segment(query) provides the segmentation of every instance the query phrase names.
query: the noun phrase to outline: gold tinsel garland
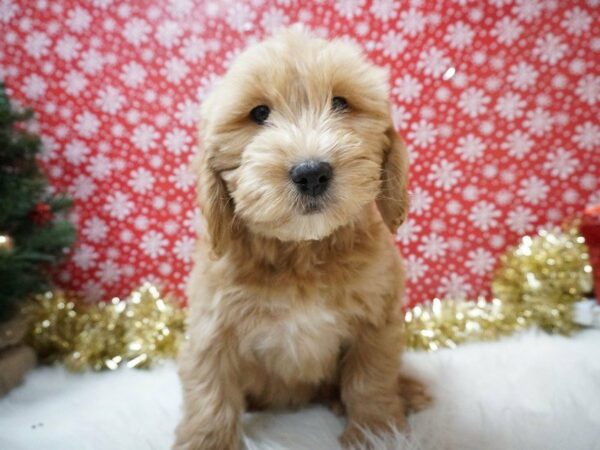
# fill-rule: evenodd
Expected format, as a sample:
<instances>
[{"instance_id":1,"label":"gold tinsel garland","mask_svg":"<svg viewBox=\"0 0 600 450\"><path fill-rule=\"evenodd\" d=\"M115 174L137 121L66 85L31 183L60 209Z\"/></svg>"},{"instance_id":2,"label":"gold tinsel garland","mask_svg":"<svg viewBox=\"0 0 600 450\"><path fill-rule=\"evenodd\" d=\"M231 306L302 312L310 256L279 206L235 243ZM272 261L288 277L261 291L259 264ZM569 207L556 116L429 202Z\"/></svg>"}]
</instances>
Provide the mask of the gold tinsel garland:
<instances>
[{"instance_id":1,"label":"gold tinsel garland","mask_svg":"<svg viewBox=\"0 0 600 450\"><path fill-rule=\"evenodd\" d=\"M407 348L432 351L445 347L454 347L458 344L469 341L494 340L525 328L536 325L549 332L569 334L578 329L572 318L574 302L583 299L592 289L591 267L587 247L574 226L565 229L541 230L536 236L524 236L517 247L509 249L500 259L500 263L492 281L493 299L489 302L482 298L474 301L449 299L435 300L414 307L405 314Z\"/></svg>"},{"instance_id":2,"label":"gold tinsel garland","mask_svg":"<svg viewBox=\"0 0 600 450\"><path fill-rule=\"evenodd\" d=\"M492 282L493 299L489 302L482 298L475 300L438 299L411 308L405 314L405 336L408 349L431 351L446 347L451 348L466 341L493 340L536 324L547 331L569 334L578 328L571 319L573 302L582 299L592 288L591 269L587 249L582 238L573 227L567 230L542 230L535 236L524 236L518 246L506 252L500 259L500 265ZM156 287L150 284L145 284L123 300L116 298L110 301L92 305L84 304L73 296L57 291L37 296L25 309L32 322L30 342L44 361L63 361L68 368L74 370L91 369L95 370L114 369L124 364L130 367L148 367L154 362L174 357L183 338L185 311L175 302L162 296Z\"/></svg>"},{"instance_id":3,"label":"gold tinsel garland","mask_svg":"<svg viewBox=\"0 0 600 450\"><path fill-rule=\"evenodd\" d=\"M132 367L148 367L154 362L175 356L183 336L185 312L176 302L162 296L154 285L146 283L123 300L118 298L92 305L82 303L72 296L59 291L49 292L38 296L25 309L32 322L29 340L42 359L48 362L60 360L71 370L81 370L90 368L94 370L115 369L122 364Z\"/></svg>"}]
</instances>

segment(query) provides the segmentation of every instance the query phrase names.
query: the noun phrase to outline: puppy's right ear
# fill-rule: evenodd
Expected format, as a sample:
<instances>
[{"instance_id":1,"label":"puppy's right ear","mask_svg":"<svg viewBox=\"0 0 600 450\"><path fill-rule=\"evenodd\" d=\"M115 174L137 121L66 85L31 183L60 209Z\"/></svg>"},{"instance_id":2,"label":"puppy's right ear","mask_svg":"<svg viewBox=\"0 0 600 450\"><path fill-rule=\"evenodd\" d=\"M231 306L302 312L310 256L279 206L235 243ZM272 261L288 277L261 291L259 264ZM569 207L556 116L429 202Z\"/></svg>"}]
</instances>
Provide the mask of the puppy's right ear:
<instances>
[{"instance_id":1,"label":"puppy's right ear","mask_svg":"<svg viewBox=\"0 0 600 450\"><path fill-rule=\"evenodd\" d=\"M194 165L198 176L197 192L201 210L206 223L206 237L215 256L222 256L232 239L236 227L233 208L233 201L230 197L225 183L215 166L215 161L218 149L211 132L211 124L205 119L210 108L209 102L202 107L202 114L200 136L200 153L196 158Z\"/></svg>"}]
</instances>

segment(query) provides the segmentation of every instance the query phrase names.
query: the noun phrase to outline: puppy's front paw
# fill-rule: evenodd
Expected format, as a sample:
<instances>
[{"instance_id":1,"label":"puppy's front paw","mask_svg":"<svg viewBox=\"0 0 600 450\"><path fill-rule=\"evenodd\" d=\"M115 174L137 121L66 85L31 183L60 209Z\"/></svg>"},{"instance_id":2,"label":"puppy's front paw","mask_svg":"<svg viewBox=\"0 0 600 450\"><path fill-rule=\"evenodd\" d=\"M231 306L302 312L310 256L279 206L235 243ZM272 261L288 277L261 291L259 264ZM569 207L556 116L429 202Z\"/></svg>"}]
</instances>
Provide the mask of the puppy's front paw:
<instances>
[{"instance_id":1,"label":"puppy's front paw","mask_svg":"<svg viewBox=\"0 0 600 450\"><path fill-rule=\"evenodd\" d=\"M425 385L420 381L410 376L401 374L399 378L399 384L400 390L405 406L409 412L416 412L426 408L432 403L432 399Z\"/></svg>"},{"instance_id":2,"label":"puppy's front paw","mask_svg":"<svg viewBox=\"0 0 600 450\"><path fill-rule=\"evenodd\" d=\"M364 449L375 450L370 443L368 437L370 435L378 435L391 432L395 430L403 431L407 429L407 423L404 411L400 411L388 417L373 418L359 421L355 420L350 420L344 432L340 438L340 442L345 449L353 449L357 448Z\"/></svg>"},{"instance_id":3,"label":"puppy's front paw","mask_svg":"<svg viewBox=\"0 0 600 450\"><path fill-rule=\"evenodd\" d=\"M365 438L363 431L357 425L353 424L349 424L342 435L340 436L339 440L343 448L348 450L358 446L364 444Z\"/></svg>"}]
</instances>

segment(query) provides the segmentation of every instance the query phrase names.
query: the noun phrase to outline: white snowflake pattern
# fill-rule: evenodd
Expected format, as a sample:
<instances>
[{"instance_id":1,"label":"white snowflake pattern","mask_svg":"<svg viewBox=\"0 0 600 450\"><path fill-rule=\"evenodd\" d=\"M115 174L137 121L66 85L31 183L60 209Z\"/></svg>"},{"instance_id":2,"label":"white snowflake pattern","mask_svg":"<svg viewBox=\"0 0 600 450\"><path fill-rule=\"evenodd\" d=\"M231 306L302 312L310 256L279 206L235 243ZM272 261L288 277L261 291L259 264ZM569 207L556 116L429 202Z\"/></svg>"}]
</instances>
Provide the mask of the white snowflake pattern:
<instances>
[{"instance_id":1,"label":"white snowflake pattern","mask_svg":"<svg viewBox=\"0 0 600 450\"><path fill-rule=\"evenodd\" d=\"M394 0L373 0L373 1L369 10L375 17L381 20L387 20L396 16L396 12L400 5Z\"/></svg>"},{"instance_id":2,"label":"white snowflake pattern","mask_svg":"<svg viewBox=\"0 0 600 450\"><path fill-rule=\"evenodd\" d=\"M55 46L55 51L58 56L62 59L66 61L72 61L78 56L81 49L81 45L79 41L74 37L70 35L65 35L58 40Z\"/></svg>"},{"instance_id":3,"label":"white snowflake pattern","mask_svg":"<svg viewBox=\"0 0 600 450\"><path fill-rule=\"evenodd\" d=\"M596 76L592 74L587 74L579 80L576 88L575 92L579 97L582 101L590 105L595 105L600 99L600 76Z\"/></svg>"},{"instance_id":4,"label":"white snowflake pattern","mask_svg":"<svg viewBox=\"0 0 600 450\"><path fill-rule=\"evenodd\" d=\"M143 168L139 168L131 173L131 177L128 183L134 192L144 193L151 189L154 183L155 179L151 172Z\"/></svg>"},{"instance_id":5,"label":"white snowflake pattern","mask_svg":"<svg viewBox=\"0 0 600 450\"><path fill-rule=\"evenodd\" d=\"M561 26L569 33L575 35L579 35L586 32L590 29L592 23L592 19L588 13L583 10L579 7L575 7L574 9L566 11L563 19L561 22Z\"/></svg>"},{"instance_id":6,"label":"white snowflake pattern","mask_svg":"<svg viewBox=\"0 0 600 450\"><path fill-rule=\"evenodd\" d=\"M566 179L573 174L579 165L579 160L570 152L562 148L560 148L548 154L543 167L552 175L561 179Z\"/></svg>"},{"instance_id":7,"label":"white snowflake pattern","mask_svg":"<svg viewBox=\"0 0 600 450\"><path fill-rule=\"evenodd\" d=\"M468 258L466 262L466 266L470 269L470 271L477 275L482 276L490 272L494 266L495 262L494 256L488 251L482 248L478 248L473 250L468 253Z\"/></svg>"},{"instance_id":8,"label":"white snowflake pattern","mask_svg":"<svg viewBox=\"0 0 600 450\"><path fill-rule=\"evenodd\" d=\"M175 114L176 119L184 126L190 126L195 125L199 117L199 105L193 101L188 99L183 102L179 103L177 107L177 111Z\"/></svg>"},{"instance_id":9,"label":"white snowflake pattern","mask_svg":"<svg viewBox=\"0 0 600 450\"><path fill-rule=\"evenodd\" d=\"M527 232L531 232L533 224L537 219L536 215L530 209L523 206L517 206L509 211L507 217L506 222L510 229L516 233L523 234Z\"/></svg>"},{"instance_id":10,"label":"white snowflake pattern","mask_svg":"<svg viewBox=\"0 0 600 450\"><path fill-rule=\"evenodd\" d=\"M209 49L206 41L196 36L191 36L184 41L183 46L181 53L185 60L191 62L195 62L203 59L206 55Z\"/></svg>"},{"instance_id":11,"label":"white snowflake pattern","mask_svg":"<svg viewBox=\"0 0 600 450\"><path fill-rule=\"evenodd\" d=\"M93 217L85 222L82 232L86 238L93 242L98 242L102 241L106 238L108 231L108 226L104 221L97 217Z\"/></svg>"},{"instance_id":12,"label":"white snowflake pattern","mask_svg":"<svg viewBox=\"0 0 600 450\"><path fill-rule=\"evenodd\" d=\"M497 220L501 214L494 204L486 201L480 201L471 208L468 218L476 228L486 231L494 227L498 224Z\"/></svg>"},{"instance_id":13,"label":"white snowflake pattern","mask_svg":"<svg viewBox=\"0 0 600 450\"><path fill-rule=\"evenodd\" d=\"M418 250L428 259L435 261L442 257L446 252L448 245L446 241L440 235L433 233L423 237L422 242L418 247Z\"/></svg>"},{"instance_id":14,"label":"white snowflake pattern","mask_svg":"<svg viewBox=\"0 0 600 450\"><path fill-rule=\"evenodd\" d=\"M192 140L188 133L181 129L175 129L172 131L167 133L163 143L167 149L171 152L175 154L180 154L187 151Z\"/></svg>"},{"instance_id":15,"label":"white snowflake pattern","mask_svg":"<svg viewBox=\"0 0 600 450\"><path fill-rule=\"evenodd\" d=\"M513 11L518 18L523 21L527 22L531 22L536 19L542 14L543 6L540 0L516 0L516 4L513 8Z\"/></svg>"},{"instance_id":16,"label":"white snowflake pattern","mask_svg":"<svg viewBox=\"0 0 600 450\"><path fill-rule=\"evenodd\" d=\"M29 34L25 39L24 48L28 54L34 58L40 58L48 54L48 49L51 43L51 41L45 33L36 31Z\"/></svg>"},{"instance_id":17,"label":"white snowflake pattern","mask_svg":"<svg viewBox=\"0 0 600 450\"><path fill-rule=\"evenodd\" d=\"M195 239L188 236L186 236L176 241L173 249L175 254L177 258L185 262L191 262L195 247Z\"/></svg>"},{"instance_id":18,"label":"white snowflake pattern","mask_svg":"<svg viewBox=\"0 0 600 450\"><path fill-rule=\"evenodd\" d=\"M110 195L107 200L105 204L105 209L111 217L115 218L118 220L123 220L130 214L132 210L134 205L129 196L121 192L117 191Z\"/></svg>"},{"instance_id":19,"label":"white snowflake pattern","mask_svg":"<svg viewBox=\"0 0 600 450\"><path fill-rule=\"evenodd\" d=\"M65 78L61 81L60 85L69 95L75 96L79 95L88 85L88 81L84 74L76 70L72 70L66 74Z\"/></svg>"},{"instance_id":20,"label":"white snowflake pattern","mask_svg":"<svg viewBox=\"0 0 600 450\"><path fill-rule=\"evenodd\" d=\"M139 215L134 219L133 224L135 228L136 229L142 231L147 229L149 225L149 218L144 215Z\"/></svg>"},{"instance_id":21,"label":"white snowflake pattern","mask_svg":"<svg viewBox=\"0 0 600 450\"><path fill-rule=\"evenodd\" d=\"M107 260L99 263L99 266L96 272L96 276L105 284L116 283L121 277L121 267L112 260Z\"/></svg>"},{"instance_id":22,"label":"white snowflake pattern","mask_svg":"<svg viewBox=\"0 0 600 450\"><path fill-rule=\"evenodd\" d=\"M563 201L568 204L573 204L579 201L579 193L575 190L571 188L570 188L568 189L567 189L563 192L562 197Z\"/></svg>"},{"instance_id":23,"label":"white snowflake pattern","mask_svg":"<svg viewBox=\"0 0 600 450\"><path fill-rule=\"evenodd\" d=\"M190 70L187 64L183 60L179 58L173 57L168 60L165 64L164 70L163 72L166 79L170 82L174 84L178 83L187 76Z\"/></svg>"},{"instance_id":24,"label":"white snowflake pattern","mask_svg":"<svg viewBox=\"0 0 600 450\"><path fill-rule=\"evenodd\" d=\"M465 276L460 275L455 273L452 273L447 276L442 277L440 281L440 292L444 298L449 298L461 300L467 298L472 288L470 284L466 280Z\"/></svg>"},{"instance_id":25,"label":"white snowflake pattern","mask_svg":"<svg viewBox=\"0 0 600 450\"><path fill-rule=\"evenodd\" d=\"M546 133L552 128L553 122L553 118L551 114L547 111L539 107L532 110L527 111L525 119L523 123L529 130L533 135L537 136L541 136Z\"/></svg>"},{"instance_id":26,"label":"white snowflake pattern","mask_svg":"<svg viewBox=\"0 0 600 450\"><path fill-rule=\"evenodd\" d=\"M470 162L477 160L483 154L485 150L485 146L482 140L478 137L472 134L468 134L468 135L460 137L458 141L458 146L456 149L456 151L463 160Z\"/></svg>"},{"instance_id":27,"label":"white snowflake pattern","mask_svg":"<svg viewBox=\"0 0 600 450\"><path fill-rule=\"evenodd\" d=\"M517 20L512 19L509 17L503 17L496 23L494 27L491 31L491 35L495 37L501 43L507 45L512 45L521 35L523 31L523 27L519 23Z\"/></svg>"},{"instance_id":28,"label":"white snowflake pattern","mask_svg":"<svg viewBox=\"0 0 600 450\"><path fill-rule=\"evenodd\" d=\"M134 129L133 133L131 138L134 145L141 150L146 151L150 150L156 146L156 141L160 135L153 126L146 124L141 124Z\"/></svg>"},{"instance_id":29,"label":"white snowflake pattern","mask_svg":"<svg viewBox=\"0 0 600 450\"><path fill-rule=\"evenodd\" d=\"M508 78L507 79L518 89L526 90L534 85L538 77L538 73L533 66L524 62L520 62L510 67Z\"/></svg>"},{"instance_id":30,"label":"white snowflake pattern","mask_svg":"<svg viewBox=\"0 0 600 450\"><path fill-rule=\"evenodd\" d=\"M83 296L88 303L92 303L97 302L104 297L106 291L101 284L93 280L89 280L84 283L82 290Z\"/></svg>"},{"instance_id":31,"label":"white snowflake pattern","mask_svg":"<svg viewBox=\"0 0 600 450\"><path fill-rule=\"evenodd\" d=\"M346 18L351 19L362 14L362 9L365 3L365 0L336 0L335 5L336 10L341 16Z\"/></svg>"},{"instance_id":32,"label":"white snowflake pattern","mask_svg":"<svg viewBox=\"0 0 600 450\"><path fill-rule=\"evenodd\" d=\"M88 111L84 111L83 113L79 114L76 118L75 128L82 137L88 138L93 136L97 133L100 126L100 121L96 115Z\"/></svg>"},{"instance_id":33,"label":"white snowflake pattern","mask_svg":"<svg viewBox=\"0 0 600 450\"><path fill-rule=\"evenodd\" d=\"M69 193L76 199L85 201L89 199L96 190L96 186L92 179L85 175L78 175L74 180L69 189Z\"/></svg>"},{"instance_id":34,"label":"white snowflake pattern","mask_svg":"<svg viewBox=\"0 0 600 450\"><path fill-rule=\"evenodd\" d=\"M428 50L425 50L420 53L418 62L417 63L417 67L427 75L438 77L442 75L450 66L450 60L441 49L433 47Z\"/></svg>"},{"instance_id":35,"label":"white snowflake pattern","mask_svg":"<svg viewBox=\"0 0 600 450\"><path fill-rule=\"evenodd\" d=\"M28 98L34 100L39 98L45 94L47 88L47 84L45 80L40 76L36 74L32 74L27 76L24 80L23 87L23 91Z\"/></svg>"},{"instance_id":36,"label":"white snowflake pattern","mask_svg":"<svg viewBox=\"0 0 600 450\"><path fill-rule=\"evenodd\" d=\"M522 116L523 114L523 109L527 103L517 94L512 92L508 92L498 99L496 104L495 109L501 117L507 120L511 121Z\"/></svg>"},{"instance_id":37,"label":"white snowflake pattern","mask_svg":"<svg viewBox=\"0 0 600 450\"><path fill-rule=\"evenodd\" d=\"M263 15L260 23L263 28L272 32L276 32L286 26L289 22L288 18L283 11L277 8L272 7L267 11Z\"/></svg>"},{"instance_id":38,"label":"white snowflake pattern","mask_svg":"<svg viewBox=\"0 0 600 450\"><path fill-rule=\"evenodd\" d=\"M170 0L170 9L175 17L184 17L188 15L192 12L194 5L193 0Z\"/></svg>"},{"instance_id":39,"label":"white snowflake pattern","mask_svg":"<svg viewBox=\"0 0 600 450\"><path fill-rule=\"evenodd\" d=\"M592 151L592 150L600 148L600 126L588 121L583 123L576 126L575 130L575 134L573 136L573 140L581 149Z\"/></svg>"},{"instance_id":40,"label":"white snowflake pattern","mask_svg":"<svg viewBox=\"0 0 600 450\"><path fill-rule=\"evenodd\" d=\"M410 192L410 210L412 214L420 215L425 212L429 209L433 201L431 195L424 189L420 187L414 187Z\"/></svg>"},{"instance_id":41,"label":"white snowflake pattern","mask_svg":"<svg viewBox=\"0 0 600 450\"><path fill-rule=\"evenodd\" d=\"M408 10L401 12L400 15L399 26L401 30L409 36L413 37L423 32L426 24L426 20L424 15L416 9L412 8Z\"/></svg>"},{"instance_id":42,"label":"white snowflake pattern","mask_svg":"<svg viewBox=\"0 0 600 450\"><path fill-rule=\"evenodd\" d=\"M471 27L463 22L460 21L452 24L448 27L447 33L444 37L444 40L452 47L458 49L463 49L471 44L474 36L474 32Z\"/></svg>"},{"instance_id":43,"label":"white snowflake pattern","mask_svg":"<svg viewBox=\"0 0 600 450\"><path fill-rule=\"evenodd\" d=\"M142 83L143 83L146 77L146 70L139 64L135 62L130 62L124 66L120 77L124 84L129 87L136 87Z\"/></svg>"},{"instance_id":44,"label":"white snowflake pattern","mask_svg":"<svg viewBox=\"0 0 600 450\"><path fill-rule=\"evenodd\" d=\"M580 185L583 189L591 191L595 189L598 185L598 181L596 177L592 174L584 174L581 178L579 185L580 183Z\"/></svg>"},{"instance_id":45,"label":"white snowflake pattern","mask_svg":"<svg viewBox=\"0 0 600 450\"><path fill-rule=\"evenodd\" d=\"M140 247L145 254L152 258L155 258L159 256L164 255L166 251L165 248L167 242L162 233L152 230L147 232L143 235L140 243Z\"/></svg>"},{"instance_id":46,"label":"white snowflake pattern","mask_svg":"<svg viewBox=\"0 0 600 450\"><path fill-rule=\"evenodd\" d=\"M537 176L533 175L523 180L522 179L518 193L526 202L534 204L538 204L540 201L544 200L549 190L549 186L540 178Z\"/></svg>"},{"instance_id":47,"label":"white snowflake pattern","mask_svg":"<svg viewBox=\"0 0 600 450\"><path fill-rule=\"evenodd\" d=\"M78 165L84 162L89 154L91 150L85 143L80 140L73 140L66 145L64 153L66 160L72 164Z\"/></svg>"},{"instance_id":48,"label":"white snowflake pattern","mask_svg":"<svg viewBox=\"0 0 600 450\"><path fill-rule=\"evenodd\" d=\"M89 159L88 165L91 175L96 179L100 180L104 179L111 174L114 165L113 160L109 159L104 155L95 155Z\"/></svg>"},{"instance_id":49,"label":"white snowflake pattern","mask_svg":"<svg viewBox=\"0 0 600 450\"><path fill-rule=\"evenodd\" d=\"M195 177L193 173L189 169L188 165L182 164L175 169L172 175L169 176L169 181L175 185L175 187L181 190L186 190L193 186L195 182Z\"/></svg>"},{"instance_id":50,"label":"white snowflake pattern","mask_svg":"<svg viewBox=\"0 0 600 450\"><path fill-rule=\"evenodd\" d=\"M68 12L66 22L67 26L74 32L79 33L83 32L89 29L92 19L89 13L84 9L80 7L76 7Z\"/></svg>"},{"instance_id":51,"label":"white snowflake pattern","mask_svg":"<svg viewBox=\"0 0 600 450\"><path fill-rule=\"evenodd\" d=\"M486 96L483 90L475 88L469 88L460 94L458 105L469 117L474 118L485 112L487 108L487 104L490 102L490 98Z\"/></svg>"},{"instance_id":52,"label":"white snowflake pattern","mask_svg":"<svg viewBox=\"0 0 600 450\"><path fill-rule=\"evenodd\" d=\"M110 114L116 114L121 108L125 102L125 97L119 90L119 89L113 86L107 86L99 91L96 103L103 112Z\"/></svg>"},{"instance_id":53,"label":"white snowflake pattern","mask_svg":"<svg viewBox=\"0 0 600 450\"><path fill-rule=\"evenodd\" d=\"M467 185L463 190L463 198L468 201L474 201L478 199L480 194L478 189L476 186L472 185Z\"/></svg>"},{"instance_id":54,"label":"white snowflake pattern","mask_svg":"<svg viewBox=\"0 0 600 450\"><path fill-rule=\"evenodd\" d=\"M95 263L98 258L98 254L91 245L84 244L80 244L75 250L73 254L73 261L78 268L85 270L90 269Z\"/></svg>"},{"instance_id":55,"label":"white snowflake pattern","mask_svg":"<svg viewBox=\"0 0 600 450\"><path fill-rule=\"evenodd\" d=\"M392 92L397 95L402 101L407 102L411 102L416 99L417 99L422 89L422 86L418 79L407 74L401 77L396 79L394 88L393 88Z\"/></svg>"},{"instance_id":56,"label":"white snowflake pattern","mask_svg":"<svg viewBox=\"0 0 600 450\"><path fill-rule=\"evenodd\" d=\"M133 18L125 23L122 33L125 40L135 46L139 46L144 43L148 41L148 35L151 31L151 27L145 20L138 18Z\"/></svg>"},{"instance_id":57,"label":"white snowflake pattern","mask_svg":"<svg viewBox=\"0 0 600 450\"><path fill-rule=\"evenodd\" d=\"M174 21L166 20L159 25L156 30L155 35L157 42L166 48L169 49L173 48L177 43L179 39L183 32L183 30L178 23Z\"/></svg>"},{"instance_id":58,"label":"white snowflake pattern","mask_svg":"<svg viewBox=\"0 0 600 450\"><path fill-rule=\"evenodd\" d=\"M242 3L234 3L227 11L226 19L229 26L234 29L238 31L247 31L252 28L252 24L256 19L256 13L249 5Z\"/></svg>"},{"instance_id":59,"label":"white snowflake pattern","mask_svg":"<svg viewBox=\"0 0 600 450\"><path fill-rule=\"evenodd\" d=\"M451 189L458 181L463 172L456 168L456 164L442 158L439 162L436 162L431 165L431 170L427 177L428 180L432 182L434 186L447 191Z\"/></svg>"},{"instance_id":60,"label":"white snowflake pattern","mask_svg":"<svg viewBox=\"0 0 600 450\"><path fill-rule=\"evenodd\" d=\"M413 144L420 147L424 147L430 145L434 143L437 135L437 131L433 125L424 120L420 121L412 124L408 137Z\"/></svg>"},{"instance_id":61,"label":"white snowflake pattern","mask_svg":"<svg viewBox=\"0 0 600 450\"><path fill-rule=\"evenodd\" d=\"M507 136L506 141L502 143L502 148L508 152L512 156L518 158L522 158L529 153L533 146L533 142L529 135L519 130L516 130Z\"/></svg>"},{"instance_id":62,"label":"white snowflake pattern","mask_svg":"<svg viewBox=\"0 0 600 450\"><path fill-rule=\"evenodd\" d=\"M381 39L381 43L383 54L389 57L395 58L404 51L407 45L407 42L400 33L395 32L391 30L384 34Z\"/></svg>"},{"instance_id":63,"label":"white snowflake pattern","mask_svg":"<svg viewBox=\"0 0 600 450\"><path fill-rule=\"evenodd\" d=\"M558 36L550 33L542 37L536 38L535 46L532 53L537 56L541 61L550 64L555 64L564 56L568 49L568 45L562 41L562 39Z\"/></svg>"},{"instance_id":64,"label":"white snowflake pattern","mask_svg":"<svg viewBox=\"0 0 600 450\"><path fill-rule=\"evenodd\" d=\"M17 13L19 11L19 7L16 3L11 0L0 0L0 21L6 24L10 23L13 18Z\"/></svg>"},{"instance_id":65,"label":"white snowflake pattern","mask_svg":"<svg viewBox=\"0 0 600 450\"><path fill-rule=\"evenodd\" d=\"M210 74L209 76L205 77L201 80L201 84L198 90L198 94L197 96L198 100L202 102L212 90L214 86L215 86L219 79L215 74Z\"/></svg>"},{"instance_id":66,"label":"white snowflake pattern","mask_svg":"<svg viewBox=\"0 0 600 450\"><path fill-rule=\"evenodd\" d=\"M416 223L415 219L408 218L398 229L396 233L396 241L406 245L414 241L418 240L418 234L422 229L422 227Z\"/></svg>"},{"instance_id":67,"label":"white snowflake pattern","mask_svg":"<svg viewBox=\"0 0 600 450\"><path fill-rule=\"evenodd\" d=\"M101 53L94 49L90 49L84 52L83 52L79 61L79 66L85 73L93 75L101 71L106 61L104 57Z\"/></svg>"},{"instance_id":68,"label":"white snowflake pattern","mask_svg":"<svg viewBox=\"0 0 600 450\"><path fill-rule=\"evenodd\" d=\"M413 282L418 280L424 276L427 271L427 266L423 259L411 254L405 259L405 263L406 275L407 279Z\"/></svg>"},{"instance_id":69,"label":"white snowflake pattern","mask_svg":"<svg viewBox=\"0 0 600 450\"><path fill-rule=\"evenodd\" d=\"M408 125L409 121L411 117L411 113L403 106L392 105L392 118L394 125L396 129L405 129Z\"/></svg>"}]
</instances>

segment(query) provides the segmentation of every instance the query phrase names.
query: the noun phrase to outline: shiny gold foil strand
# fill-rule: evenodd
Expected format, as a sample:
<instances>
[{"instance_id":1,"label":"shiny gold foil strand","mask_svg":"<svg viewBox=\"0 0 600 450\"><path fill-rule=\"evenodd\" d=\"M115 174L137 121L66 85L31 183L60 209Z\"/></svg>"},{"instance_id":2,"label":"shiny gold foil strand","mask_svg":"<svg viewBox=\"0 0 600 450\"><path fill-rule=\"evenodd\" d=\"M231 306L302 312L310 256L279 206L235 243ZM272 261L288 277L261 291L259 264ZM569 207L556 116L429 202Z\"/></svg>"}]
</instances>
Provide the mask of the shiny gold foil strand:
<instances>
[{"instance_id":1,"label":"shiny gold foil strand","mask_svg":"<svg viewBox=\"0 0 600 450\"><path fill-rule=\"evenodd\" d=\"M531 318L514 305L505 303L498 299L488 301L483 298L475 300L448 299L438 299L416 306L407 311L405 315L405 342L408 349L417 350L435 351L441 348L453 348L464 342L497 340L501 337L509 335L516 331L524 329L532 325Z\"/></svg>"},{"instance_id":2,"label":"shiny gold foil strand","mask_svg":"<svg viewBox=\"0 0 600 450\"><path fill-rule=\"evenodd\" d=\"M541 230L537 235L523 237L518 246L510 249L501 257L499 267L492 281L493 299L489 302L482 298L477 300L437 299L414 307L405 314L405 337L409 349L433 351L442 348L452 348L461 343L475 341L494 340L531 326L538 326L546 331L568 335L580 328L573 321L573 304L592 290L593 283L588 251L584 240L573 225L565 229Z\"/></svg>"},{"instance_id":3,"label":"shiny gold foil strand","mask_svg":"<svg viewBox=\"0 0 600 450\"><path fill-rule=\"evenodd\" d=\"M185 312L176 302L162 296L155 286L147 283L134 291L124 300L117 298L94 305L87 305L60 291L49 292L38 296L25 309L32 322L29 340L42 359L48 362L63 361L68 368L75 371L87 369L99 370L108 369L113 370L124 364L130 367L148 367L157 361L175 356L183 336Z\"/></svg>"},{"instance_id":4,"label":"shiny gold foil strand","mask_svg":"<svg viewBox=\"0 0 600 450\"><path fill-rule=\"evenodd\" d=\"M563 230L559 229L541 230L536 236L524 236L518 245L501 256L499 267L492 281L492 294L504 302L516 305L520 310L528 312L536 324L546 331L568 334L576 330L577 326L573 322L573 303L584 298L593 289L592 269L589 258L589 253L584 240L574 225Z\"/></svg>"}]
</instances>

